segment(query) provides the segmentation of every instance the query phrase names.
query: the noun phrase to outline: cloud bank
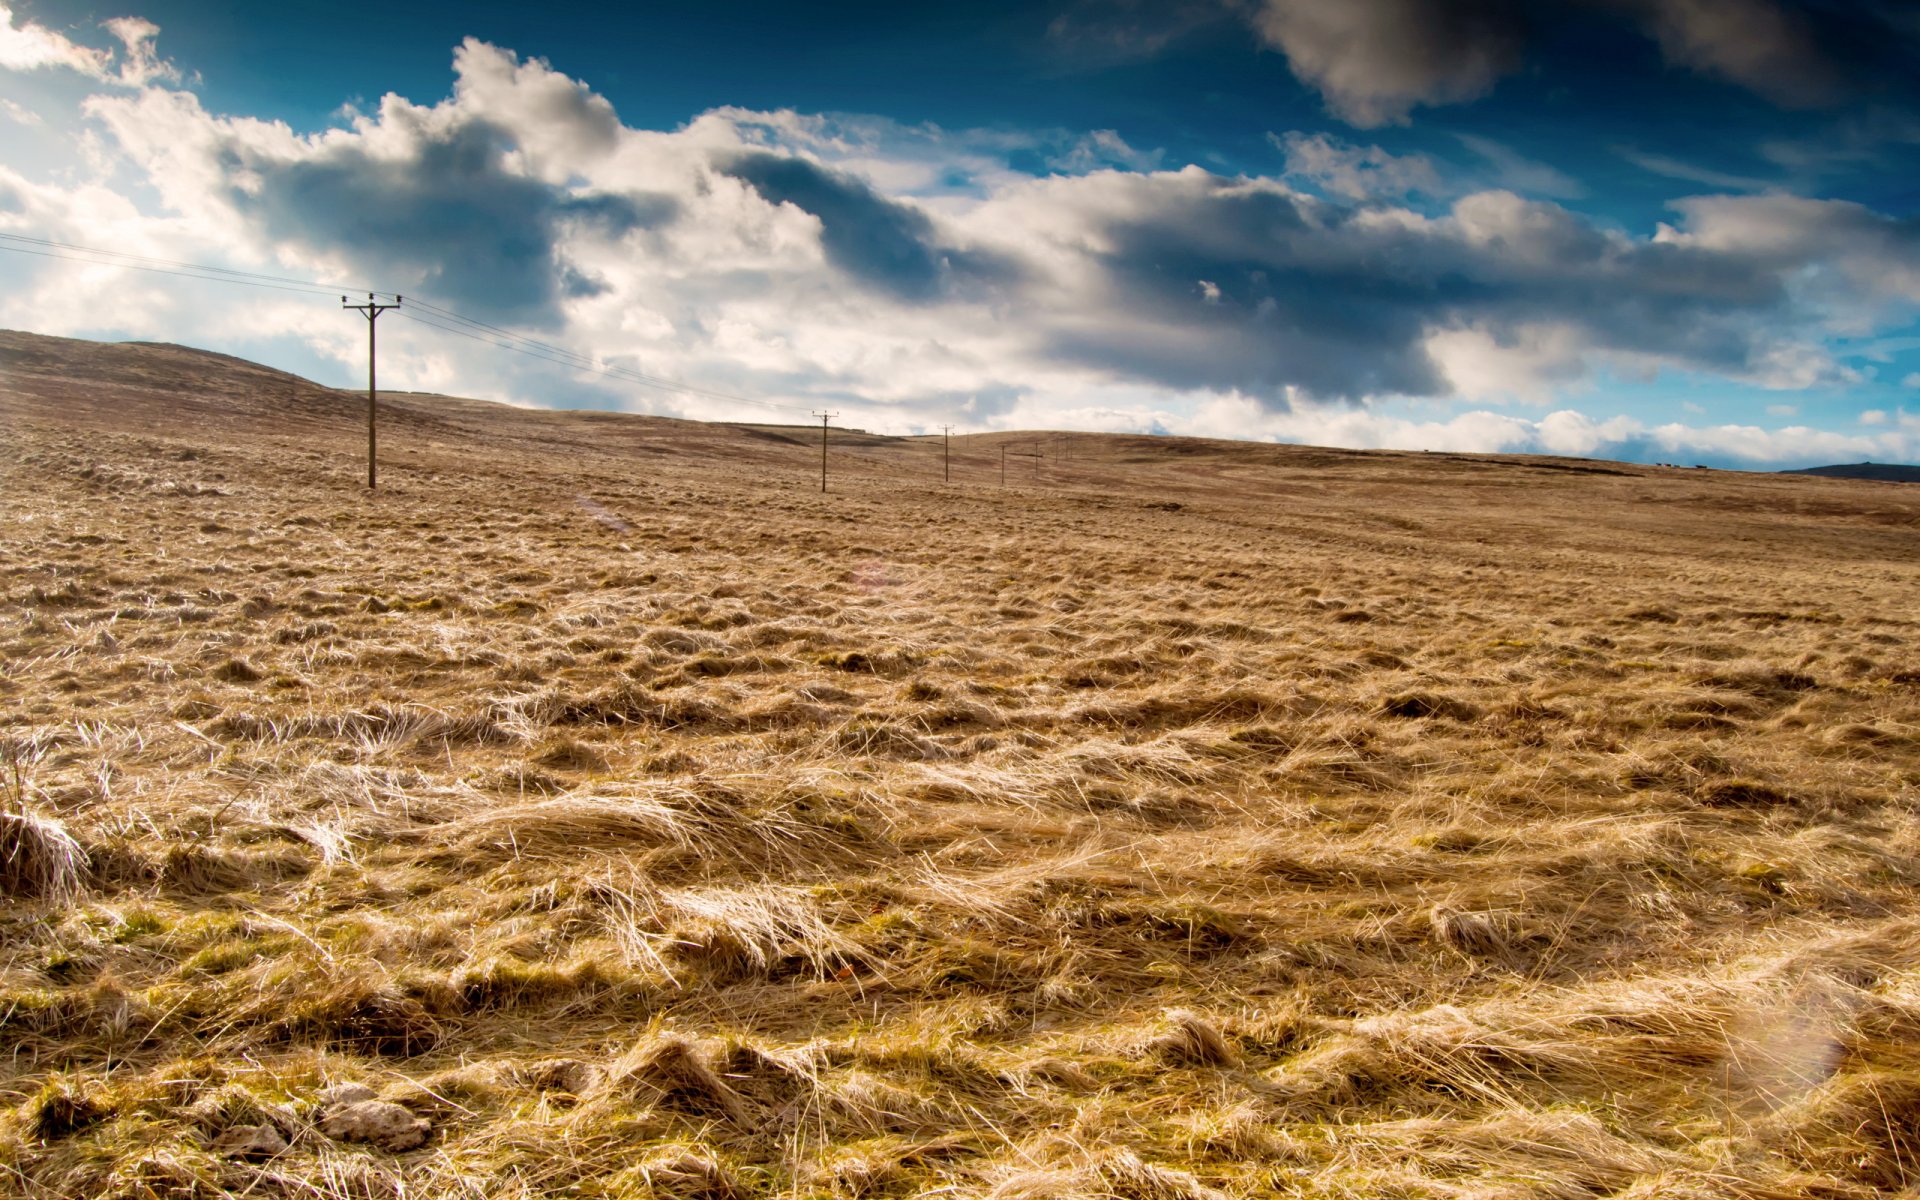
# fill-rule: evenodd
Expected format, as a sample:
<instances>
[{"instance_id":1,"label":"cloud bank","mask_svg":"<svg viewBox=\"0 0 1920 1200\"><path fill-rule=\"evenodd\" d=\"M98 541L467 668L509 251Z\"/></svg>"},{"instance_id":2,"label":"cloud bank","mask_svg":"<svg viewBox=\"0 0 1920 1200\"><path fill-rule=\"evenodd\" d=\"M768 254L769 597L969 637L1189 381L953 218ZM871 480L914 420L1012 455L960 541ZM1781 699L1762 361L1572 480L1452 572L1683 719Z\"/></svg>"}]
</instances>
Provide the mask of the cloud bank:
<instances>
[{"instance_id":1,"label":"cloud bank","mask_svg":"<svg viewBox=\"0 0 1920 1200\"><path fill-rule=\"evenodd\" d=\"M1069 423L1347 442L1671 456L1687 445L1735 457L1805 458L1829 447L1800 435L1476 412L1433 421L1383 417L1383 404L1544 404L1601 376L1682 371L1781 391L1847 383L1856 373L1828 350L1828 338L1896 327L1920 310L1920 227L1854 204L1771 195L1710 195L1676 202L1671 222L1636 236L1548 200L1499 189L1457 191L1428 160L1308 135L1280 137L1288 172L1275 178L1149 167L1117 138L1079 143L1127 166L1087 157L1070 172L1037 177L1006 169L1008 153L1078 153L991 135L781 112L713 110L670 132L627 127L607 100L540 61L471 39L455 52L452 94L430 105L395 96L319 134L211 111L159 75L93 95L85 109L112 146L112 168L84 184L33 181L0 167L0 228L161 255L361 281L539 334L599 361L802 408L831 403L871 426L915 430L958 417L969 427ZM131 287L116 273L12 262L0 324L148 330L178 319L183 306L162 284ZM617 403L714 416L714 407L583 378L559 393L431 330L399 326L383 376L415 385L498 395L503 376L524 400ZM356 332L290 298L248 308L251 328L302 340L321 355L354 362ZM1912 425L1893 422L1834 446L1914 458ZM31 54L105 80L101 62L38 42ZM1415 54L1400 78L1426 89L1432 61ZM116 180L129 169L158 202L144 206ZM1332 38L1344 25L1284 26ZM1473 9L1481 23L1504 19L1491 3Z\"/></svg>"}]
</instances>

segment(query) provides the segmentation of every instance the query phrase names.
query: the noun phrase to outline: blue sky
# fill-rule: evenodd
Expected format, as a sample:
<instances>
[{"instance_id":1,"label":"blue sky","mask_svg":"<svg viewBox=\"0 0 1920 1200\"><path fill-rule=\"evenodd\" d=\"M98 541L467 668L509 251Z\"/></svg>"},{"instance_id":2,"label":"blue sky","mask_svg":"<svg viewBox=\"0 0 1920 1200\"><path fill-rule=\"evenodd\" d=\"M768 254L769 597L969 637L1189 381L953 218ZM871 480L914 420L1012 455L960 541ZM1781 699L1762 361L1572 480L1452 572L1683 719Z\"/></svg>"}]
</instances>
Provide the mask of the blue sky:
<instances>
[{"instance_id":1,"label":"blue sky","mask_svg":"<svg viewBox=\"0 0 1920 1200\"><path fill-rule=\"evenodd\" d=\"M1055 4L628 7L418 4L350 14L333 5L0 3L0 236L0 325L82 336L162 338L243 354L344 386L356 381L365 330L322 291L248 289L121 269L83 250L28 256L28 238L398 293L611 369L611 376L498 349L502 335L418 307L382 325L383 380L400 385L544 404L727 418L837 408L849 422L903 431L1024 427L1149 430L1347 445L1548 452L1756 467L1920 458L1920 15L1912 4L1717 0L1061 0Z\"/></svg>"}]
</instances>

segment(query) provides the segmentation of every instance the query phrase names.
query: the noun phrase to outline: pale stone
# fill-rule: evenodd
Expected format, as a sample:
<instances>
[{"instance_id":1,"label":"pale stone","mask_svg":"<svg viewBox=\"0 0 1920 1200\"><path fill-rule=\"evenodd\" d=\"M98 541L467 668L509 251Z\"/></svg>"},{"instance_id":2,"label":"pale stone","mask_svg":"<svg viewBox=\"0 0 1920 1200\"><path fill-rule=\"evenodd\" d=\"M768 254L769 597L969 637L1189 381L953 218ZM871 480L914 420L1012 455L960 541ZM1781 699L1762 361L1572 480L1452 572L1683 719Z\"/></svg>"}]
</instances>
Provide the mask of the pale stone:
<instances>
[{"instance_id":1,"label":"pale stone","mask_svg":"<svg viewBox=\"0 0 1920 1200\"><path fill-rule=\"evenodd\" d=\"M212 1144L213 1153L228 1158L251 1159L271 1158L288 1150L287 1140L270 1124L233 1126L222 1133Z\"/></svg>"},{"instance_id":2,"label":"pale stone","mask_svg":"<svg viewBox=\"0 0 1920 1200\"><path fill-rule=\"evenodd\" d=\"M330 1085L319 1093L318 1102L323 1107L333 1107L376 1099L378 1094L366 1085L354 1081Z\"/></svg>"},{"instance_id":3,"label":"pale stone","mask_svg":"<svg viewBox=\"0 0 1920 1200\"><path fill-rule=\"evenodd\" d=\"M400 1105L380 1100L364 1099L328 1108L321 1116L318 1128L328 1137L344 1141L366 1142L389 1152L399 1152L417 1148L426 1142L430 1128L428 1123Z\"/></svg>"}]
</instances>

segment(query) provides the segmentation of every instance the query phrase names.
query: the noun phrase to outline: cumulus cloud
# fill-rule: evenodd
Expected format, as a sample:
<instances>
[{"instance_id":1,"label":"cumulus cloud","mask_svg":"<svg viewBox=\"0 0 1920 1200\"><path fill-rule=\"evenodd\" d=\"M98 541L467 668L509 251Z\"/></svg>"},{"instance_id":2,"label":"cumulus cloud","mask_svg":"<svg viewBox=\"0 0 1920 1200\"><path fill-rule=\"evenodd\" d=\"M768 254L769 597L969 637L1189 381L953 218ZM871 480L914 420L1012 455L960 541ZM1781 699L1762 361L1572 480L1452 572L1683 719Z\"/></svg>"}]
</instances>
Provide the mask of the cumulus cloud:
<instances>
[{"instance_id":1,"label":"cumulus cloud","mask_svg":"<svg viewBox=\"0 0 1920 1200\"><path fill-rule=\"evenodd\" d=\"M1377 410L1304 406L1274 414L1248 397L1226 396L1209 399L1178 431L1217 436L1256 436L1273 440L1362 449L1432 450L1460 453L1533 453L1759 469L1867 460L1900 462L1920 460L1920 418L1904 429L1887 429L1864 435L1835 433L1802 426L1771 428L1739 424L1691 425L1679 422L1652 424L1628 416L1598 417L1572 409L1560 409L1536 418L1479 409L1440 418ZM1135 427L1167 423L1164 415L1135 417Z\"/></svg>"},{"instance_id":2,"label":"cumulus cloud","mask_svg":"<svg viewBox=\"0 0 1920 1200\"><path fill-rule=\"evenodd\" d=\"M1048 156L1047 163L1052 169L1072 173L1083 173L1092 170L1115 167L1136 170L1151 170L1160 166L1164 153L1159 150L1140 150L1130 145L1115 130L1098 130L1072 139L1064 149Z\"/></svg>"},{"instance_id":3,"label":"cumulus cloud","mask_svg":"<svg viewBox=\"0 0 1920 1200\"><path fill-rule=\"evenodd\" d=\"M1612 4L1636 18L1657 41L1669 62L1719 76L1785 105L1809 105L1831 100L1841 88L1837 68L1821 51L1809 20L1773 0L1611 0Z\"/></svg>"},{"instance_id":4,"label":"cumulus cloud","mask_svg":"<svg viewBox=\"0 0 1920 1200\"><path fill-rule=\"evenodd\" d=\"M1526 9L1514 0L1268 0L1255 10L1253 22L1261 37L1284 53L1295 76L1321 92L1331 109L1350 124L1366 128L1405 122L1415 106L1455 103L1481 97L1522 61L1526 39Z\"/></svg>"},{"instance_id":5,"label":"cumulus cloud","mask_svg":"<svg viewBox=\"0 0 1920 1200\"><path fill-rule=\"evenodd\" d=\"M1420 192L1434 197L1447 191L1432 160L1421 154L1395 155L1377 146L1357 146L1325 133L1307 134L1297 131L1268 135L1270 141L1285 154L1285 174L1328 193L1353 200L1394 199Z\"/></svg>"},{"instance_id":6,"label":"cumulus cloud","mask_svg":"<svg viewBox=\"0 0 1920 1200\"><path fill-rule=\"evenodd\" d=\"M122 44L116 76L118 82L129 87L140 87L157 82L181 82L181 73L173 63L158 56L155 43L160 31L160 26L142 18L127 16L106 20L101 24Z\"/></svg>"},{"instance_id":7,"label":"cumulus cloud","mask_svg":"<svg viewBox=\"0 0 1920 1200\"><path fill-rule=\"evenodd\" d=\"M1920 229L1858 205L1762 195L1691 198L1650 238L1603 225L1555 202L1494 188L1419 211L1399 198L1439 187L1425 161L1321 137L1279 137L1292 173L1280 178L1108 167L1035 178L1003 165L1039 142L786 112L710 111L671 131L627 127L604 98L535 59L472 40L456 52L451 94L431 105L392 96L320 133L209 112L193 94L163 87L99 94L87 106L117 158L91 183L30 182L0 170L0 227L169 257L365 281L545 336L595 360L801 407L828 402L874 427L925 428L959 413L976 428L1077 413L1092 421L1202 432L1245 415L1246 429L1358 444L1387 430L1472 446L1661 447L1659 429L1489 413L1395 426L1379 409L1398 396L1471 403L1559 403L1602 371L1644 376L1671 369L1787 390L1848 380L1823 339L1908 318L1920 302ZM161 286L112 287L113 272L46 261L19 268L0 292L0 325L31 315L38 328L170 332L188 308ZM556 399L551 365L516 367L403 322L381 338L394 381L498 396L506 379L517 399ZM245 314L346 362L363 352L356 326L316 322L295 297ZM562 398L614 403L616 384L573 378ZM716 415L660 392L630 392L625 403ZM966 163L967 187L942 183L942 154ZM1741 432L1728 445L1785 445Z\"/></svg>"},{"instance_id":8,"label":"cumulus cloud","mask_svg":"<svg viewBox=\"0 0 1920 1200\"><path fill-rule=\"evenodd\" d=\"M1461 103L1482 97L1523 64L1537 27L1565 17L1555 6L1527 4L1520 0L1262 0L1245 10L1259 37L1285 55L1294 76L1321 93L1332 113L1363 129L1405 122L1414 107ZM1910 41L1914 33L1893 8L1810 7L1773 0L1580 0L1580 8L1628 23L1655 42L1669 64L1728 81L1783 105L1804 106L1830 102L1847 93L1852 81L1824 42Z\"/></svg>"},{"instance_id":9,"label":"cumulus cloud","mask_svg":"<svg viewBox=\"0 0 1920 1200\"><path fill-rule=\"evenodd\" d=\"M1910 312L1920 304L1920 222L1887 216L1854 202L1771 194L1758 196L1699 196L1676 201L1673 206L1685 217L1679 227L1661 226L1655 237L1656 244L1703 251L1716 258L1737 257L1776 276L1806 309L1821 312L1827 325L1837 332L1864 333L1882 324L1890 307Z\"/></svg>"},{"instance_id":10,"label":"cumulus cloud","mask_svg":"<svg viewBox=\"0 0 1920 1200\"><path fill-rule=\"evenodd\" d=\"M0 69L23 71L47 69L68 69L94 79L139 88L155 82L178 82L182 76L173 64L158 56L153 43L161 30L151 22L137 17L118 17L101 24L120 44L119 50L94 48L75 42L60 32L18 17L8 5L0 4Z\"/></svg>"},{"instance_id":11,"label":"cumulus cloud","mask_svg":"<svg viewBox=\"0 0 1920 1200\"><path fill-rule=\"evenodd\" d=\"M458 59L460 85L450 105L428 109L389 95L376 117L358 117L353 129L304 138L279 125L212 117L189 93L149 89L135 97L97 97L88 105L177 210L203 221L227 222L264 244L331 262L350 274L391 280L394 288L454 296L484 317L549 324L556 298L592 278L561 249L573 237L588 247L672 219L675 201L641 191L605 192L547 182L542 167L571 174L589 161L594 143L558 119L546 72L522 72L528 82L518 112L525 129L508 128L489 118L502 56L469 42ZM592 105L576 105L572 114L589 127L599 114Z\"/></svg>"},{"instance_id":12,"label":"cumulus cloud","mask_svg":"<svg viewBox=\"0 0 1920 1200\"><path fill-rule=\"evenodd\" d=\"M1302 194L1275 180L1225 178L1190 167L1182 172L1038 181L1007 190L975 215L1022 239L1033 260L1058 264L1051 286L1072 291L1043 307L1031 330L1047 354L1172 387L1235 390L1283 401L1289 387L1322 398L1517 392L1583 377L1597 362L1678 366L1770 386L1801 387L1841 376L1818 347L1796 340L1798 281L1816 252L1839 262L1862 250L1813 237L1783 258L1770 225L1743 241L1736 210L1702 205L1656 239L1633 239L1556 205L1497 191L1464 196L1437 218L1402 209L1337 204ZM1208 303L1197 303L1197 280L1209 282ZM1824 214L1811 210L1798 214L1812 224ZM1861 319L1874 305L1862 296ZM1869 253L1892 254L1882 242Z\"/></svg>"},{"instance_id":13,"label":"cumulus cloud","mask_svg":"<svg viewBox=\"0 0 1920 1200\"><path fill-rule=\"evenodd\" d=\"M99 78L105 78L112 57L110 52L79 45L58 32L17 17L8 5L0 5L0 68L19 71L52 68L70 69Z\"/></svg>"},{"instance_id":14,"label":"cumulus cloud","mask_svg":"<svg viewBox=\"0 0 1920 1200\"><path fill-rule=\"evenodd\" d=\"M828 260L852 277L907 301L927 301L945 291L956 276L990 277L1006 270L985 257L941 246L932 220L918 208L882 197L860 180L793 155L756 151L730 156L715 164L721 172L748 183L768 203L792 205L819 221L821 245Z\"/></svg>"}]
</instances>

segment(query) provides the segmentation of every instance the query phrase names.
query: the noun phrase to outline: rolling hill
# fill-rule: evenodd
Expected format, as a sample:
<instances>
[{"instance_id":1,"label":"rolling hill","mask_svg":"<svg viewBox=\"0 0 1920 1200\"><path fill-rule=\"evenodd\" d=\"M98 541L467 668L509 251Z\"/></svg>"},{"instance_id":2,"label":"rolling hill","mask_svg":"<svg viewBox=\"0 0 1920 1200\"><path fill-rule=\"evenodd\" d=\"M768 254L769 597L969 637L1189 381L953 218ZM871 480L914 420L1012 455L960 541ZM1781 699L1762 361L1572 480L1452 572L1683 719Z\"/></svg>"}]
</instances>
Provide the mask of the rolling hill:
<instances>
[{"instance_id":1,"label":"rolling hill","mask_svg":"<svg viewBox=\"0 0 1920 1200\"><path fill-rule=\"evenodd\" d=\"M1865 462L1857 464L1843 464L1801 469L1787 473L1839 478L1892 482L1920 482L1920 466Z\"/></svg>"},{"instance_id":2,"label":"rolling hill","mask_svg":"<svg viewBox=\"0 0 1920 1200\"><path fill-rule=\"evenodd\" d=\"M1872 1197L1920 1187L1920 617L1920 497L1865 481L1517 457L1387 453L1122 435L979 434L956 438L949 485L938 438L833 437L828 494L804 430L526 409L428 394L388 397L381 489L363 487L363 398L203 351L0 334L0 1110L0 1174L20 1196L871 1198L1221 1200L1225 1197Z\"/></svg>"}]
</instances>

